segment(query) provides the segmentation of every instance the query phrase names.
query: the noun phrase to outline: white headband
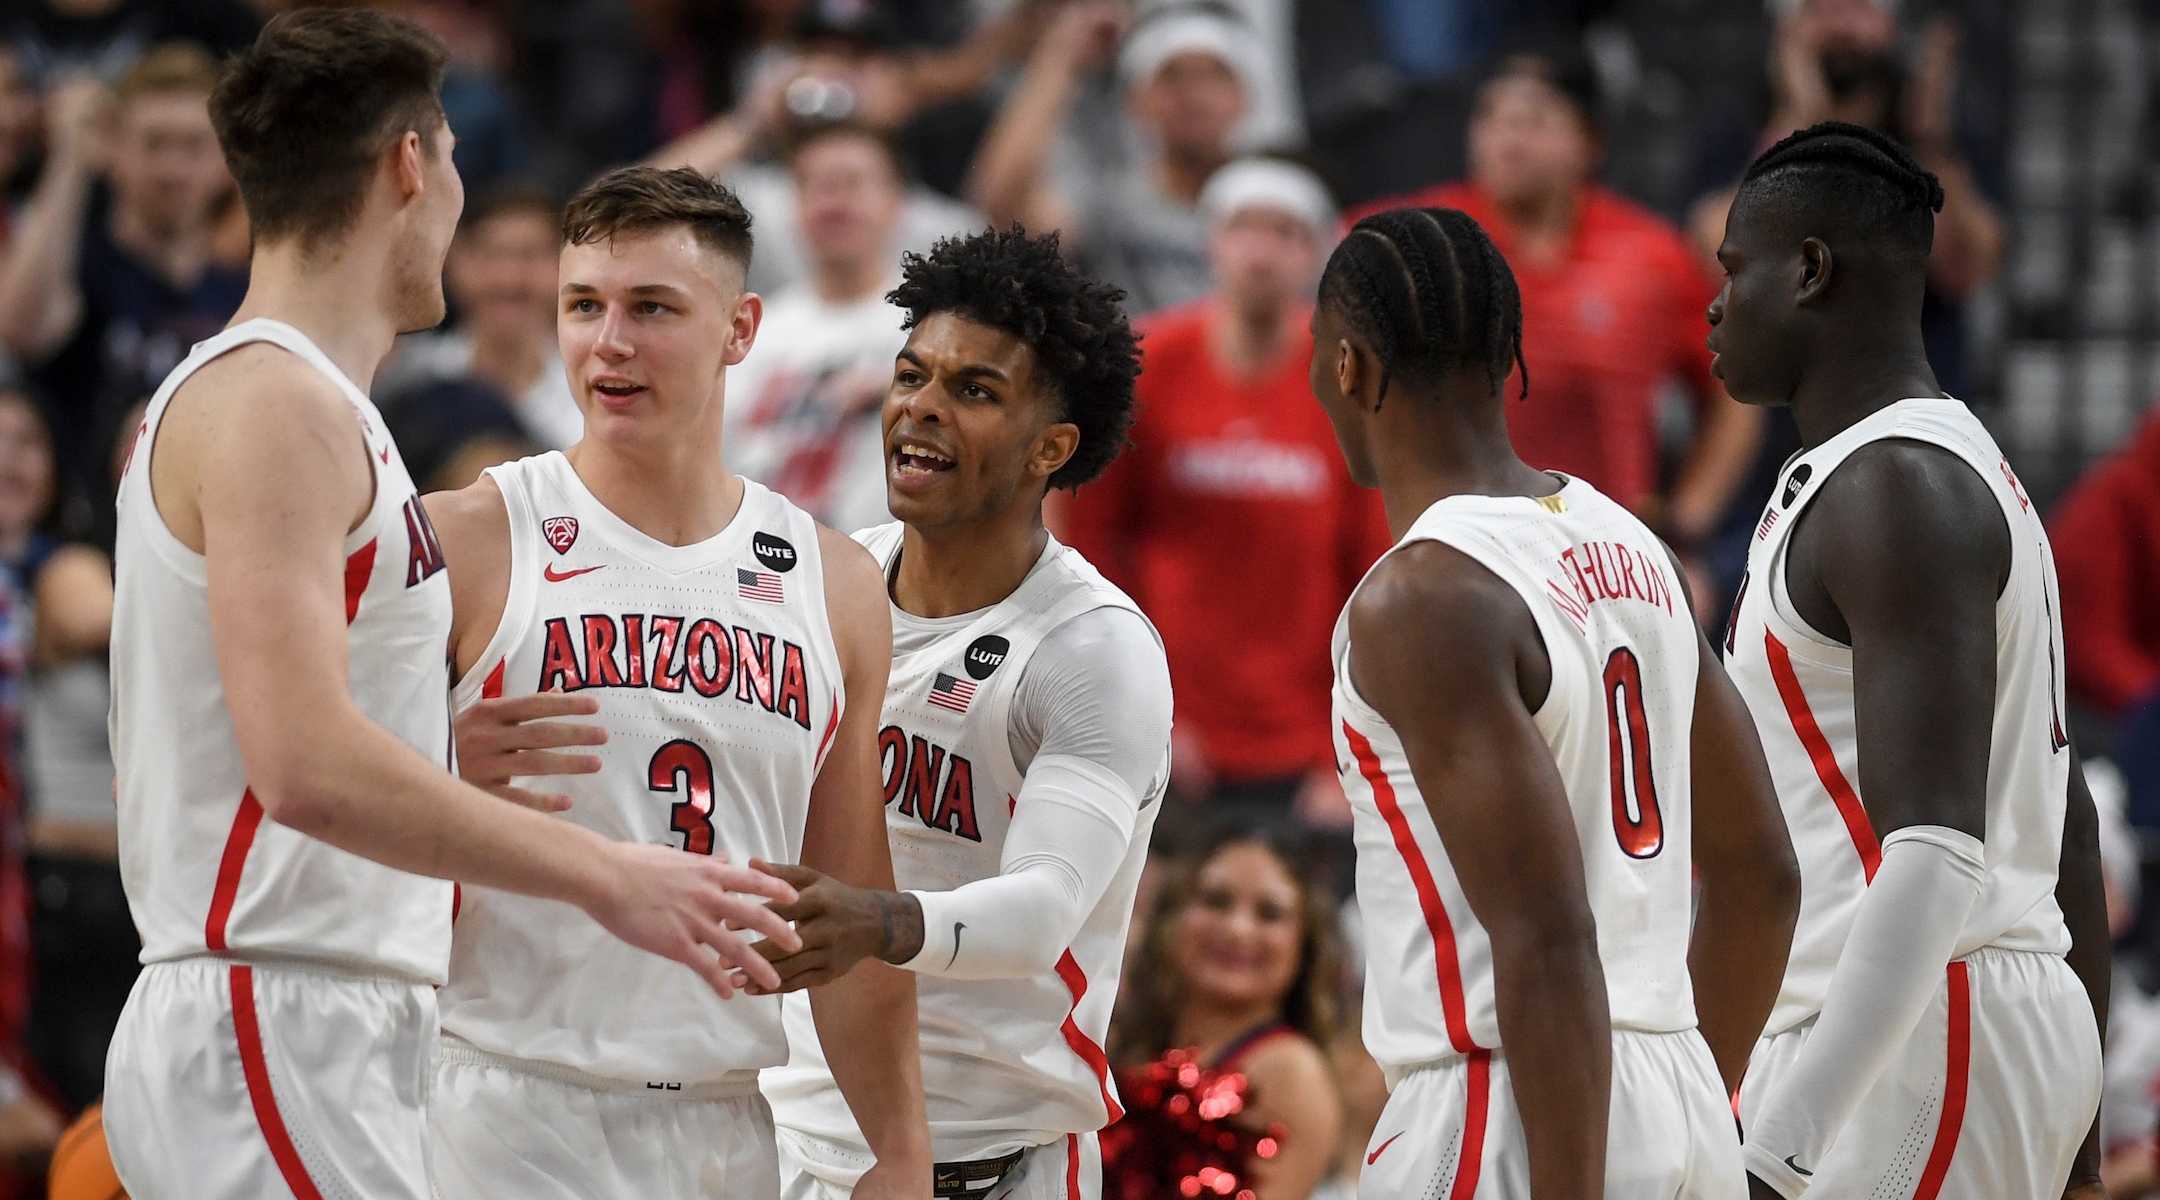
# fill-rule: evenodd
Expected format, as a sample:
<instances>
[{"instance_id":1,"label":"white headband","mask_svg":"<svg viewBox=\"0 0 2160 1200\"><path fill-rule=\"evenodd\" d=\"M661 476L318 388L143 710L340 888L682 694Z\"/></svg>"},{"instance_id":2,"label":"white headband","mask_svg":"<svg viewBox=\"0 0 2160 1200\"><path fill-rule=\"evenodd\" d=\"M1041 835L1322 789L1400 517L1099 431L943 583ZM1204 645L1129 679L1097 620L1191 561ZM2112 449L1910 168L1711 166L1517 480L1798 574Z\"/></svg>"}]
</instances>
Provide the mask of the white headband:
<instances>
[{"instance_id":1,"label":"white headband","mask_svg":"<svg viewBox=\"0 0 2160 1200\"><path fill-rule=\"evenodd\" d=\"M1198 52L1212 55L1226 64L1244 85L1250 87L1255 75L1254 50L1251 33L1227 19L1207 12L1183 12L1143 20L1125 40L1120 52L1118 67L1121 79L1127 87L1152 79L1167 62L1183 53Z\"/></svg>"},{"instance_id":2,"label":"white headband","mask_svg":"<svg viewBox=\"0 0 2160 1200\"><path fill-rule=\"evenodd\" d=\"M1198 208L1211 227L1242 211L1260 207L1286 213L1308 226L1320 247L1329 248L1335 243L1339 222L1337 211L1321 181L1308 169L1278 159L1247 158L1234 161L1218 169L1209 179L1200 196Z\"/></svg>"}]
</instances>

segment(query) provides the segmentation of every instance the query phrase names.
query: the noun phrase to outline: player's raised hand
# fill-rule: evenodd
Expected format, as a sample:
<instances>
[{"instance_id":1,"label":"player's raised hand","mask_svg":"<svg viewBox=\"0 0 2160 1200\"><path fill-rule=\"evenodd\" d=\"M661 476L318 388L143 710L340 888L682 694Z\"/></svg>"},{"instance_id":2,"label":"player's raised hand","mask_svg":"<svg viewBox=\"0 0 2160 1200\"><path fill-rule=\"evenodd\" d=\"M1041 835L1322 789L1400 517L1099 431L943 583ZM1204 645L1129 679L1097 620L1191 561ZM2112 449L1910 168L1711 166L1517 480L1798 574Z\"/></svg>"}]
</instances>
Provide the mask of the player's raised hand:
<instances>
[{"instance_id":1,"label":"player's raised hand","mask_svg":"<svg viewBox=\"0 0 2160 1200\"><path fill-rule=\"evenodd\" d=\"M806 866L768 863L753 858L751 867L796 888L797 900L772 906L771 914L792 921L801 944L791 951L769 940L755 948L777 974L777 983L739 976L734 982L754 992L777 991L787 992L820 986L844 975L865 957L877 957L892 963L905 962L919 950L922 940L920 908L911 895L854 887Z\"/></svg>"},{"instance_id":2,"label":"player's raised hand","mask_svg":"<svg viewBox=\"0 0 2160 1200\"><path fill-rule=\"evenodd\" d=\"M777 990L781 980L768 959L734 930L755 930L782 953L799 951L802 942L785 919L763 901L786 905L798 899L795 887L774 875L729 863L722 854L696 855L657 845L608 842L605 851L612 860L612 884L587 909L594 919L624 942L690 966L724 999L734 995L737 971L766 990Z\"/></svg>"},{"instance_id":3,"label":"player's raised hand","mask_svg":"<svg viewBox=\"0 0 2160 1200\"><path fill-rule=\"evenodd\" d=\"M607 730L597 725L562 721L555 718L595 715L599 702L592 697L543 692L507 698L482 699L456 717L454 731L460 775L467 781L499 797L542 812L560 812L572 807L569 796L535 791L511 785L512 778L592 774L602 769L597 755L561 753L563 747L603 745L607 740Z\"/></svg>"}]
</instances>

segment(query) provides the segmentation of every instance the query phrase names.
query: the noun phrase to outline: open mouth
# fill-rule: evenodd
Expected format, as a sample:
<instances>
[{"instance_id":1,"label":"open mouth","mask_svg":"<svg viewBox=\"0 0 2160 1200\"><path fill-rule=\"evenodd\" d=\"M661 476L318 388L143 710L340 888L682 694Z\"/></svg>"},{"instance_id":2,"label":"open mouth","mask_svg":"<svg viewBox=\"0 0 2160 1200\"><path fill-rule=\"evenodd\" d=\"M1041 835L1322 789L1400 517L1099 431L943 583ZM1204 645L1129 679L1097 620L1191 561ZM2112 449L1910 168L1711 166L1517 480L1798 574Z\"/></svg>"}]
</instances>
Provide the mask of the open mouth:
<instances>
[{"instance_id":1,"label":"open mouth","mask_svg":"<svg viewBox=\"0 0 2160 1200\"><path fill-rule=\"evenodd\" d=\"M618 402L628 401L644 393L647 389L644 385L622 380L594 381L592 386L595 393L606 399Z\"/></svg>"},{"instance_id":2,"label":"open mouth","mask_svg":"<svg viewBox=\"0 0 2160 1200\"><path fill-rule=\"evenodd\" d=\"M895 471L903 475L925 476L933 473L952 470L957 464L953 458L935 449L918 442L909 441L897 444L894 448L892 454Z\"/></svg>"}]
</instances>

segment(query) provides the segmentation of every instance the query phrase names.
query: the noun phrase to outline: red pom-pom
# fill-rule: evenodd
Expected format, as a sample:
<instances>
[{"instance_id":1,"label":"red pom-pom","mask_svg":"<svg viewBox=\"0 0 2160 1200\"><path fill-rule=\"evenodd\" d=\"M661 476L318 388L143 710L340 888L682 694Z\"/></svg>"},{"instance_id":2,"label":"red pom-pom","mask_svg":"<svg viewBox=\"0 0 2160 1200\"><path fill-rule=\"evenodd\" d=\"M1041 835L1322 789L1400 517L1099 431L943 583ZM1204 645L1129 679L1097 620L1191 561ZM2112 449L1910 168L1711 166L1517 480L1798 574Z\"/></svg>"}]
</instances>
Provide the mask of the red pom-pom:
<instances>
[{"instance_id":1,"label":"red pom-pom","mask_svg":"<svg viewBox=\"0 0 2160 1200\"><path fill-rule=\"evenodd\" d=\"M1187 1050L1171 1050L1158 1060L1136 1070L1118 1072L1119 1090L1126 1100L1126 1116L1100 1133L1104 1178L1103 1200L1156 1200L1171 1189L1188 1200L1199 1200L1203 1195L1241 1200L1254 1200L1249 1174L1253 1160L1274 1158L1286 1133L1278 1124L1258 1132L1229 1122L1248 1107L1250 1087L1242 1073L1209 1071Z\"/></svg>"}]
</instances>

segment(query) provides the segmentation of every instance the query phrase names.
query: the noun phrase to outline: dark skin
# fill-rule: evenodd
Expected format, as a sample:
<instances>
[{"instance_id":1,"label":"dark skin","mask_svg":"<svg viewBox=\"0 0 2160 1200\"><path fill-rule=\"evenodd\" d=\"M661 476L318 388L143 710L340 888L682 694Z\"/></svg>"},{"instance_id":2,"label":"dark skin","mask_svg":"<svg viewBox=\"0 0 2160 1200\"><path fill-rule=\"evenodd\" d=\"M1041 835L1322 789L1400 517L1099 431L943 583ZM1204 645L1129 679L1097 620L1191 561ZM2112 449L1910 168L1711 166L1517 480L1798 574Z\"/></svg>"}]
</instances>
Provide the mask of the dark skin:
<instances>
[{"instance_id":1,"label":"dark skin","mask_svg":"<svg viewBox=\"0 0 2160 1200\"><path fill-rule=\"evenodd\" d=\"M1443 544L1421 541L1392 554L1369 576L1350 606L1352 683L1403 739L1412 770L1473 911L1492 939L1499 1024L1517 1109L1522 1116L1532 1193L1542 1199L1604 1195L1612 1029L1573 811L1548 745L1533 720L1551 688L1552 663L1532 614L1518 592L1468 556ZM1727 1079L1736 1080L1774 1002L1798 906L1798 870L1745 706L1697 635L1701 663L1693 735L1695 858L1704 888L1695 952L1718 968L1695 977L1703 1032ZM1508 442L1503 401L1480 366L1416 388L1396 375L1382 404L1378 355L1325 305L1315 315L1311 386L1333 423L1353 479L1382 490L1391 529L1399 538L1426 508L1449 495L1544 496L1558 490L1558 480L1521 462Z\"/></svg>"},{"instance_id":2,"label":"dark skin","mask_svg":"<svg viewBox=\"0 0 2160 1200\"><path fill-rule=\"evenodd\" d=\"M1989 487L1966 463L1941 446L1885 439L1853 453L1824 481L1791 535L1786 582L1799 616L1820 633L1852 648L1861 797L1878 838L1910 825L1942 825L1984 838L1996 681L1995 603L2010 580L2012 534ZM1876 411L1909 397L1942 395L1926 360L1919 324L1926 255L1894 252L1855 233L1782 213L1744 193L1735 203L1718 256L1727 280L1708 313L1715 370L1743 403L1791 406L1805 444L1812 449ZM2076 942L2069 963L2085 985L2103 1031L2109 986L2108 941L2097 854L2097 823L2079 771L2073 770L2057 896ZM2100 1197L2097 1124L2079 1155L2065 1196ZM1775 1190L1750 1177L1755 1200L1777 1197Z\"/></svg>"},{"instance_id":3,"label":"dark skin","mask_svg":"<svg viewBox=\"0 0 2160 1200\"><path fill-rule=\"evenodd\" d=\"M897 358L894 379L883 408L889 508L905 525L903 547L888 584L892 602L913 615L935 618L974 612L1001 602L1019 587L1048 544L1041 511L1049 480L1078 448L1079 427L1063 419L1062 403L1034 373L1034 352L1016 336L951 313L935 313L918 323ZM800 866L757 863L758 867L797 886L799 900L773 910L795 924L803 949L790 955L770 943L760 943L781 977L781 992L819 986L867 955L898 965L916 957L924 938L921 904L909 893L852 887Z\"/></svg>"}]
</instances>

